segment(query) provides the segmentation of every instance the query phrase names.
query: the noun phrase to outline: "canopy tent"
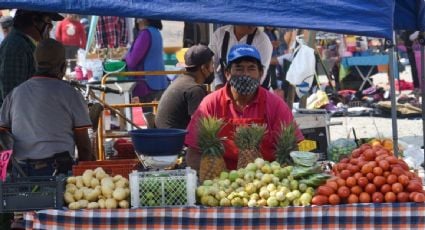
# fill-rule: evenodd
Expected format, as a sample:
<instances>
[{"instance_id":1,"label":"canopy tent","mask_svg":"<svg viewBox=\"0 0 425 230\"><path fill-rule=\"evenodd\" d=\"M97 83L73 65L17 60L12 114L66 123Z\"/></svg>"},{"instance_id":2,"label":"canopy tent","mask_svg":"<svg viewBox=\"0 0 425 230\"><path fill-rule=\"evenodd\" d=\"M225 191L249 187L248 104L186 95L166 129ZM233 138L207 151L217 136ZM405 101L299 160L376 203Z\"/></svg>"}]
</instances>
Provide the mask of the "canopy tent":
<instances>
[{"instance_id":1,"label":"canopy tent","mask_svg":"<svg viewBox=\"0 0 425 230\"><path fill-rule=\"evenodd\" d=\"M80 14L154 18L168 20L204 22L220 23L264 25L280 27L309 29L348 34L352 34L392 39L394 1L370 0L336 0L328 1L306 0L301 1L287 0L267 0L257 1L235 0L217 0L213 1L203 0L122 0L92 0L88 1L72 0L1 0L0 8L17 8Z\"/></svg>"},{"instance_id":2,"label":"canopy tent","mask_svg":"<svg viewBox=\"0 0 425 230\"><path fill-rule=\"evenodd\" d=\"M394 30L411 30L415 31L417 30L421 31L425 31L425 1L421 0L395 0L394 21Z\"/></svg>"},{"instance_id":3,"label":"canopy tent","mask_svg":"<svg viewBox=\"0 0 425 230\"><path fill-rule=\"evenodd\" d=\"M143 17L170 20L219 23L264 25L280 27L308 29L385 38L393 41L393 29L408 29L425 31L425 5L424 0L393 0L389 1L375 0L336 0L328 1L306 0L302 1L280 0L247 1L243 0L218 0L214 1L202 0L136 0L132 1L124 0L92 0L88 1L72 0L65 1L61 0L1 0L0 8L16 8L69 13L134 17ZM393 74L391 80L392 95L395 95L394 86L394 78L398 73L396 64L392 60ZM396 111L393 110L393 134L397 142Z\"/></svg>"}]
</instances>

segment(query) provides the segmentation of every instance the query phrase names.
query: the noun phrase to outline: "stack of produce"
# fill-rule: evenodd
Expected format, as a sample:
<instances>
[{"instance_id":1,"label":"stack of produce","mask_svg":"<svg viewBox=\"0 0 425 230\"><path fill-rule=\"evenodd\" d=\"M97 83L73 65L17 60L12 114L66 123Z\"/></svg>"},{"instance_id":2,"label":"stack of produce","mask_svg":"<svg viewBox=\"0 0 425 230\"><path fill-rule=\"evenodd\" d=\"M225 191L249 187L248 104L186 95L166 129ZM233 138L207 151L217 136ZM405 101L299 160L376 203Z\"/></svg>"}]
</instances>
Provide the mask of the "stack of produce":
<instances>
[{"instance_id":1,"label":"stack of produce","mask_svg":"<svg viewBox=\"0 0 425 230\"><path fill-rule=\"evenodd\" d=\"M128 200L130 196L129 181L120 175L117 175L111 178L100 166L94 170L87 170L80 176L73 177L68 177L66 188L64 195L64 199L69 209L82 209L86 208L90 209L105 208L109 209L112 208L129 208L129 204Z\"/></svg>"},{"instance_id":2,"label":"stack of produce","mask_svg":"<svg viewBox=\"0 0 425 230\"><path fill-rule=\"evenodd\" d=\"M266 130L266 126L264 125L253 124L251 125L237 127L235 132L234 141L239 150L238 155L238 160L237 169L244 168L251 162L258 158L261 158L260 145Z\"/></svg>"},{"instance_id":3,"label":"stack of produce","mask_svg":"<svg viewBox=\"0 0 425 230\"><path fill-rule=\"evenodd\" d=\"M199 203L206 206L227 206L240 207L244 206L253 207L262 207L266 206L271 207L285 207L290 205L301 206L305 206L310 204L314 192L314 188L323 183L328 177L317 178L314 176L320 174L320 170L313 170L309 167L303 170L299 169L295 170L293 169L300 166L291 166L281 167L281 164L275 161L271 163L265 161L261 158L257 158L253 163L248 163L247 167L227 172L221 172L220 177L212 180L205 180L202 185L197 188L197 198Z\"/></svg>"},{"instance_id":4,"label":"stack of produce","mask_svg":"<svg viewBox=\"0 0 425 230\"><path fill-rule=\"evenodd\" d=\"M357 146L354 140L350 139L341 138L334 141L332 141L328 147L328 159L334 162L338 162L341 158L345 157L350 154L352 150L356 148Z\"/></svg>"},{"instance_id":5,"label":"stack of produce","mask_svg":"<svg viewBox=\"0 0 425 230\"><path fill-rule=\"evenodd\" d=\"M218 135L222 128L224 123L223 119L219 119L212 117L204 117L199 120L198 126L198 145L200 149L201 153L201 158L199 174L200 181L202 182L205 180L212 179L218 176L220 172L226 169L226 166L224 160L223 155L225 151L223 142L224 138L219 137Z\"/></svg>"},{"instance_id":6,"label":"stack of produce","mask_svg":"<svg viewBox=\"0 0 425 230\"><path fill-rule=\"evenodd\" d=\"M333 171L336 177L328 180L326 184L317 188L316 194L313 198L312 203L316 205L330 204L334 205L344 203L379 203L386 202L390 203L395 202L425 202L425 192L422 188L422 181L417 175L409 171L407 164L402 160L392 155L390 151L376 143L373 147L369 144L364 144L358 148L352 151L351 156L343 159L333 167Z\"/></svg>"}]
</instances>

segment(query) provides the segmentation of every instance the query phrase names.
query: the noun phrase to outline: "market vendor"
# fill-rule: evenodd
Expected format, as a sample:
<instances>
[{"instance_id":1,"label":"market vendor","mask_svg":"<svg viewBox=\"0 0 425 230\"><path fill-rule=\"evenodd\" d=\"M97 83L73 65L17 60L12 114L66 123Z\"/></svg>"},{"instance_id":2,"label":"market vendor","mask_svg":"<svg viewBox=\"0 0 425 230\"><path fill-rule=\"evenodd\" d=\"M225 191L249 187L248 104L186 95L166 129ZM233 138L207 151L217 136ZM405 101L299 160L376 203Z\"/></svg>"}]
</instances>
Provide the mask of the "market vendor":
<instances>
[{"instance_id":1,"label":"market vendor","mask_svg":"<svg viewBox=\"0 0 425 230\"><path fill-rule=\"evenodd\" d=\"M88 135L88 129L91 125L88 108L81 94L66 82L61 80L65 73L66 66L64 45L52 39L47 39L40 42L36 48L34 55L36 63L36 73L31 78L15 88L5 99L0 111L0 127L10 131L14 139L13 154L25 173L30 176L53 175L53 173L66 173L72 168L75 146L78 151L78 160L94 160L91 150L91 145Z\"/></svg>"},{"instance_id":2,"label":"market vendor","mask_svg":"<svg viewBox=\"0 0 425 230\"><path fill-rule=\"evenodd\" d=\"M267 131L262 144L264 151L262 153L264 159L271 161L275 159L274 152L274 147L275 141L281 129L281 124L290 124L293 120L292 112L283 100L260 86L260 79L263 74L263 67L261 63L260 55L256 48L252 46L244 44L232 46L227 58L226 76L227 80L226 86L205 97L192 117L191 121L188 126L188 133L185 140L188 150L186 157L187 165L199 171L201 155L197 143L197 136L198 124L201 117L208 116L212 116L224 119L226 124L220 134L227 137L232 143L235 126L243 124L260 123L267 125ZM236 169L238 157L238 150L230 144L225 144L225 150L224 159L228 169ZM300 141L304 138L301 131L297 128L296 133L297 140Z\"/></svg>"},{"instance_id":3,"label":"market vendor","mask_svg":"<svg viewBox=\"0 0 425 230\"><path fill-rule=\"evenodd\" d=\"M158 111L154 121L157 128L176 128L185 129L189 123L192 115L198 107L200 103L207 93L204 84L211 84L214 79L214 72L212 60L214 54L206 45L196 45L189 48L185 54L185 68L187 73L180 76L166 89L158 105Z\"/></svg>"}]
</instances>

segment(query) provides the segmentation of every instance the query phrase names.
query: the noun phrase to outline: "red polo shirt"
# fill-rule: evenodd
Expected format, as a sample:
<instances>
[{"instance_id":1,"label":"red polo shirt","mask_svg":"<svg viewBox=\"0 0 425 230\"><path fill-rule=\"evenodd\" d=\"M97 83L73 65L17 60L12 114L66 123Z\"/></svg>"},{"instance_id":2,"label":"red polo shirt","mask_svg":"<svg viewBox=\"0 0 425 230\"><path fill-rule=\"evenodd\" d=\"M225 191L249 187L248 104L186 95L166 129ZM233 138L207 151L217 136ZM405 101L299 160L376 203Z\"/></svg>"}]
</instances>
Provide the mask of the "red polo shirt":
<instances>
[{"instance_id":1,"label":"red polo shirt","mask_svg":"<svg viewBox=\"0 0 425 230\"><path fill-rule=\"evenodd\" d=\"M187 146L195 149L199 149L197 143L198 132L197 125L200 118L204 116L213 116L218 118L222 118L223 110L220 100L221 100L220 96L222 91L227 89L228 85L210 94L205 97L192 117L190 122L187 128L188 132L186 136L185 143ZM266 114L267 132L271 132L275 138L280 132L281 123L287 124L293 120L293 116L291 111L283 99L261 87L258 90L265 91L266 99ZM225 94L227 105L226 111L228 111L225 118L245 118L256 117L259 112L259 105L258 94L242 111L238 111L227 90ZM296 134L297 140L300 141L304 139L303 135L299 129L297 129Z\"/></svg>"}]
</instances>

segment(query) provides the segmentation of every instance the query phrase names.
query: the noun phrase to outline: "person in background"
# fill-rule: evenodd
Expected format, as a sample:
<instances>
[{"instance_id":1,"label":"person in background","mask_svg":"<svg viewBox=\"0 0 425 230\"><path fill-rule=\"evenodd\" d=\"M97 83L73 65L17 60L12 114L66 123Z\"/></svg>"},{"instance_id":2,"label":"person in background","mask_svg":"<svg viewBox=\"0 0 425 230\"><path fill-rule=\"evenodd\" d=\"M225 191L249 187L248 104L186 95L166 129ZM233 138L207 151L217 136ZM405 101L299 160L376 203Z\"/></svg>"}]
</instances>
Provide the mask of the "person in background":
<instances>
[{"instance_id":1,"label":"person in background","mask_svg":"<svg viewBox=\"0 0 425 230\"><path fill-rule=\"evenodd\" d=\"M270 85L276 94L283 98L284 97L282 87L282 82L280 78L279 80L280 84L278 84L278 77L281 72L280 66L277 58L279 54L279 50L280 42L278 35L278 31L274 27L270 27L266 26L265 28L264 26L264 31L269 38L272 44L273 49L269 67L268 66L267 74L270 78Z\"/></svg>"},{"instance_id":2,"label":"person in background","mask_svg":"<svg viewBox=\"0 0 425 230\"><path fill-rule=\"evenodd\" d=\"M227 68L225 73L228 81L225 86L205 97L194 114L187 128L188 132L186 136L185 143L188 148L186 156L187 165L194 169L199 170L201 157L200 150L197 143L198 131L198 124L201 117L209 116L224 119L225 125L220 132L220 137L228 137L224 142L225 150L224 159L228 170L236 169L238 158L238 151L233 142L233 135L237 126L245 124L266 124L266 133L262 143L262 155L265 160L272 161L275 159L274 153L277 136L280 133L282 124L287 125L293 121L293 116L291 111L285 102L276 95L260 86L260 80L263 75L264 68L261 61L260 54L255 47L244 44L239 44L232 47L227 58ZM303 136L300 130L296 128L296 136L298 141L303 140Z\"/></svg>"},{"instance_id":3,"label":"person in background","mask_svg":"<svg viewBox=\"0 0 425 230\"><path fill-rule=\"evenodd\" d=\"M214 72L212 60L214 54L206 45L196 45L189 48L185 54L185 68L188 74L184 74L176 79L165 91L158 105L158 111L154 121L157 128L174 128L185 129L189 123L192 115L198 107L200 103L207 93L204 84L211 84L214 78Z\"/></svg>"},{"instance_id":4,"label":"person in background","mask_svg":"<svg viewBox=\"0 0 425 230\"><path fill-rule=\"evenodd\" d=\"M65 73L66 65L64 45L53 39L45 39L39 43L34 53L36 64L36 72L31 78L18 86L6 97L0 111L0 127L11 132L14 140L13 152L16 159L27 176L49 176L60 173L68 173L72 168L75 146L78 151L78 159L82 161L95 159L91 151L91 145L88 135L88 129L91 125L87 104L81 94L66 82L61 80Z\"/></svg>"},{"instance_id":5,"label":"person in background","mask_svg":"<svg viewBox=\"0 0 425 230\"><path fill-rule=\"evenodd\" d=\"M420 76L418 76L418 71L416 63L416 59L413 47L414 47L415 40L418 38L419 32L420 31L404 31L400 36L403 41L406 48L406 51L410 66L411 66L411 74L414 88L413 93L414 94L420 94Z\"/></svg>"},{"instance_id":6,"label":"person in background","mask_svg":"<svg viewBox=\"0 0 425 230\"><path fill-rule=\"evenodd\" d=\"M112 16L99 16L99 20L96 27L96 43L99 48L111 48L126 47L128 43L128 35L126 19L122 17Z\"/></svg>"},{"instance_id":7,"label":"person in background","mask_svg":"<svg viewBox=\"0 0 425 230\"><path fill-rule=\"evenodd\" d=\"M162 24L161 20L140 19L142 20L138 20L140 30L130 49L126 55L125 60L129 71L164 71L165 67L163 57L163 40L160 31L162 28ZM140 102L146 102L159 101L164 91L169 85L169 81L166 75L147 75L135 78L138 80L132 94L133 97L139 98Z\"/></svg>"},{"instance_id":8,"label":"person in background","mask_svg":"<svg viewBox=\"0 0 425 230\"><path fill-rule=\"evenodd\" d=\"M215 55L213 61L214 62L215 76L214 84L216 89L223 87L226 82L225 75L224 77L226 58L229 52L229 48L237 44L244 44L253 45L260 53L263 67L265 65L265 70L261 78L260 82L265 88L270 89L270 79L266 78L267 71L271 60L273 47L269 39L265 33L259 30L256 26L234 25L228 25L218 28L213 34L209 46Z\"/></svg>"},{"instance_id":9,"label":"person in background","mask_svg":"<svg viewBox=\"0 0 425 230\"><path fill-rule=\"evenodd\" d=\"M4 38L8 35L11 30L13 26L13 17L9 16L4 16L0 17L0 25L2 29L3 39L0 39L0 44Z\"/></svg>"},{"instance_id":10,"label":"person in background","mask_svg":"<svg viewBox=\"0 0 425 230\"><path fill-rule=\"evenodd\" d=\"M13 28L6 38L3 41L0 46L0 106L7 94L14 88L32 76L35 70L35 66L33 54L37 43L44 39L49 38L49 33L52 27L52 21L59 21L64 18L60 15L55 13L21 10L17 10L13 22Z\"/></svg>"},{"instance_id":11,"label":"person in background","mask_svg":"<svg viewBox=\"0 0 425 230\"><path fill-rule=\"evenodd\" d=\"M80 19L80 23L83 25L86 35L90 34L89 33L90 26L89 23L90 25L88 18L84 17Z\"/></svg>"},{"instance_id":12,"label":"person in background","mask_svg":"<svg viewBox=\"0 0 425 230\"><path fill-rule=\"evenodd\" d=\"M87 40L87 36L84 28L82 24L80 23L78 15L74 14L67 14L66 18L57 25L56 29L55 38L65 46L65 55L66 59L76 59L77 57L78 49L85 49L86 44ZM71 62L71 69L74 69L75 65L75 62Z\"/></svg>"}]
</instances>

